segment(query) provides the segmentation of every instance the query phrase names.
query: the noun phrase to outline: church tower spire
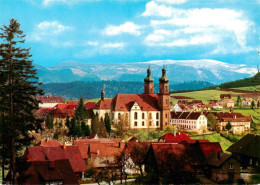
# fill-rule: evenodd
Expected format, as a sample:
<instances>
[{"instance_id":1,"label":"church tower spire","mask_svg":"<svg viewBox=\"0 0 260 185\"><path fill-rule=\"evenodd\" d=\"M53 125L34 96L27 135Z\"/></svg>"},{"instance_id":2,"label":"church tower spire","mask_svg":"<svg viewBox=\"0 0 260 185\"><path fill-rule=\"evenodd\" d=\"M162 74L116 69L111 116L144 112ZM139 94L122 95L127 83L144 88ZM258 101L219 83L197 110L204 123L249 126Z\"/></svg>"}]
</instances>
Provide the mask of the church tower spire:
<instances>
[{"instance_id":1,"label":"church tower spire","mask_svg":"<svg viewBox=\"0 0 260 185\"><path fill-rule=\"evenodd\" d=\"M105 97L105 92L103 88L102 87L101 96L101 100L104 101Z\"/></svg>"},{"instance_id":2,"label":"church tower spire","mask_svg":"<svg viewBox=\"0 0 260 185\"><path fill-rule=\"evenodd\" d=\"M165 65L162 70L162 76L159 80L159 87L158 100L158 104L161 111L161 128L164 129L168 124L169 126L170 120L170 102L169 85L169 80L166 75L166 72Z\"/></svg>"},{"instance_id":3,"label":"church tower spire","mask_svg":"<svg viewBox=\"0 0 260 185\"><path fill-rule=\"evenodd\" d=\"M151 73L150 64L147 70L147 76L148 77L144 78L144 93L147 94L153 94L154 92L154 87L153 83L154 79L151 77Z\"/></svg>"}]
</instances>

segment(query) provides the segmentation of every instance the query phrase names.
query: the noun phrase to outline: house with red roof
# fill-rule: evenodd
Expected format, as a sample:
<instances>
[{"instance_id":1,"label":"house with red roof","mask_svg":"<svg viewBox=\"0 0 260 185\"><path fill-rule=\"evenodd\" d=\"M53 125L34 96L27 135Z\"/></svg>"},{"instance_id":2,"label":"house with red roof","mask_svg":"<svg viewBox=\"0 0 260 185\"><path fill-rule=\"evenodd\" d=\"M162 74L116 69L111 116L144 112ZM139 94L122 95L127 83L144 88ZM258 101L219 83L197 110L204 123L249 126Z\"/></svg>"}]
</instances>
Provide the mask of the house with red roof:
<instances>
[{"instance_id":1,"label":"house with red roof","mask_svg":"<svg viewBox=\"0 0 260 185\"><path fill-rule=\"evenodd\" d=\"M207 132L207 117L201 112L171 112L171 118L170 122L172 125L176 125L177 128L184 130L188 130L194 132L200 133L204 133Z\"/></svg>"},{"instance_id":2,"label":"house with red roof","mask_svg":"<svg viewBox=\"0 0 260 185\"><path fill-rule=\"evenodd\" d=\"M123 120L128 120L129 129L137 129L152 128L154 129L159 128L163 128L170 123L170 103L169 84L169 80L166 76L166 70L164 67L162 70L162 76L159 80L159 93L155 95L154 90L153 79L151 76L151 71L150 66L147 70L147 76L144 80L144 94L118 94L113 98L105 98L105 93L102 88L101 95L101 99L96 105L93 109L94 113L99 115L100 118L109 115L112 119L112 123L117 123Z\"/></svg>"},{"instance_id":3,"label":"house with red roof","mask_svg":"<svg viewBox=\"0 0 260 185\"><path fill-rule=\"evenodd\" d=\"M40 109L41 107L46 108L50 108L56 106L57 104L64 103L64 102L61 96L37 96L37 99L42 102L39 105Z\"/></svg>"},{"instance_id":4,"label":"house with red roof","mask_svg":"<svg viewBox=\"0 0 260 185\"><path fill-rule=\"evenodd\" d=\"M75 184L75 185L79 184L78 179L72 168L68 159L60 159L62 160L48 161L30 161L29 163L29 167L24 173L24 175L28 178L24 178L22 184L61 184L68 185Z\"/></svg>"},{"instance_id":5,"label":"house with red roof","mask_svg":"<svg viewBox=\"0 0 260 185\"><path fill-rule=\"evenodd\" d=\"M245 116L240 113L231 113L223 112L219 112L214 114L216 117L218 121L218 125L219 131L227 130L226 129L226 125L227 125L229 121L231 125L231 132L234 134L240 134L244 133L249 130L250 130L251 117Z\"/></svg>"},{"instance_id":6,"label":"house with red roof","mask_svg":"<svg viewBox=\"0 0 260 185\"><path fill-rule=\"evenodd\" d=\"M176 133L168 133L162 136L157 140L160 141L165 141L163 142L171 141L175 141L179 140L182 141L187 140L191 140L191 139L187 134L178 132L179 133L174 132Z\"/></svg>"}]
</instances>

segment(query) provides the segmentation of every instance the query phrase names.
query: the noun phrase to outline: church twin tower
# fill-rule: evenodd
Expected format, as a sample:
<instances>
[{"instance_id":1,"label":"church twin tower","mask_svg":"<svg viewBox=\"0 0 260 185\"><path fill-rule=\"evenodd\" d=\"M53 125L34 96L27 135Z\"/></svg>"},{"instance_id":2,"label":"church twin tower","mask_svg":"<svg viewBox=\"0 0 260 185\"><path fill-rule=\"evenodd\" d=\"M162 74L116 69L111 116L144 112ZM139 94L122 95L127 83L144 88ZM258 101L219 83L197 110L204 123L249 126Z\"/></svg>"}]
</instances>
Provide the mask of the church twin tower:
<instances>
[{"instance_id":1,"label":"church twin tower","mask_svg":"<svg viewBox=\"0 0 260 185\"><path fill-rule=\"evenodd\" d=\"M165 126L169 125L170 121L170 103L169 84L169 80L166 75L166 71L165 67L163 67L162 72L162 76L159 80L159 85L158 102L158 106L161 112L161 128L165 128ZM151 76L151 72L150 65L149 68L147 70L147 76L144 80L144 94L154 94L154 86L153 82L154 82L153 78Z\"/></svg>"}]
</instances>

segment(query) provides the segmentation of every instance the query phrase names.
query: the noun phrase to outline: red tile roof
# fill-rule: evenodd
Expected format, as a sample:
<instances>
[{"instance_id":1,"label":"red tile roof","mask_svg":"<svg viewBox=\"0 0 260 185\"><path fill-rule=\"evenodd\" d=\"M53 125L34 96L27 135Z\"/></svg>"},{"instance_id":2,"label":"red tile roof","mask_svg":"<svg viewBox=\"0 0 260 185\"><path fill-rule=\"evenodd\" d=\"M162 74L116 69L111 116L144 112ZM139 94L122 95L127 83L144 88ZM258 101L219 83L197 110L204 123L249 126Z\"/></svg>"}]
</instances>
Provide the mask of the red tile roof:
<instances>
[{"instance_id":1,"label":"red tile roof","mask_svg":"<svg viewBox=\"0 0 260 185\"><path fill-rule=\"evenodd\" d=\"M220 152L213 152L207 157L209 158L207 158L205 163L208 165L217 167L221 165L231 157L231 154L224 153Z\"/></svg>"},{"instance_id":2,"label":"red tile roof","mask_svg":"<svg viewBox=\"0 0 260 185\"><path fill-rule=\"evenodd\" d=\"M206 158L213 152L223 152L223 151L219 143L217 142L211 142L207 143L207 142L205 143L199 143L199 145L202 151L205 158Z\"/></svg>"},{"instance_id":3,"label":"red tile roof","mask_svg":"<svg viewBox=\"0 0 260 185\"><path fill-rule=\"evenodd\" d=\"M218 112L216 115L218 119L222 122L224 121L225 122L229 122L227 121L234 122L247 122L249 121L247 117L246 117L240 113L230 113Z\"/></svg>"},{"instance_id":4,"label":"red tile roof","mask_svg":"<svg viewBox=\"0 0 260 185\"><path fill-rule=\"evenodd\" d=\"M83 158L81 154L78 146L64 146L64 150L69 159L69 160L74 172L82 172L86 171L87 167Z\"/></svg>"},{"instance_id":5,"label":"red tile roof","mask_svg":"<svg viewBox=\"0 0 260 185\"><path fill-rule=\"evenodd\" d=\"M40 108L37 112L37 114L44 116L45 116L50 112L54 109L53 108L49 108L41 107Z\"/></svg>"},{"instance_id":6,"label":"red tile roof","mask_svg":"<svg viewBox=\"0 0 260 185\"><path fill-rule=\"evenodd\" d=\"M37 99L41 101L43 103L63 103L63 100L61 96L37 96Z\"/></svg>"},{"instance_id":7,"label":"red tile roof","mask_svg":"<svg viewBox=\"0 0 260 185\"><path fill-rule=\"evenodd\" d=\"M63 183L68 185L71 184L79 184L76 176L72 169L71 165L67 159L63 160L49 161L35 161L28 163L30 164L29 168L25 171L25 176L28 176L28 178L25 178L25 182L22 184L42 184L42 181L63 181Z\"/></svg>"},{"instance_id":8,"label":"red tile roof","mask_svg":"<svg viewBox=\"0 0 260 185\"><path fill-rule=\"evenodd\" d=\"M178 140L180 141L187 140L191 140L191 138L187 135L184 133L177 133L174 135L173 133L169 133L164 135L159 138L159 142L160 140L169 141L175 141L173 140L178 141Z\"/></svg>"},{"instance_id":9,"label":"red tile roof","mask_svg":"<svg viewBox=\"0 0 260 185\"><path fill-rule=\"evenodd\" d=\"M103 102L103 100L99 100L95 106L94 105L93 109L97 109L104 110L102 109L108 110L106 109L111 109L111 106L112 98L106 98L106 100L105 98Z\"/></svg>"},{"instance_id":10,"label":"red tile roof","mask_svg":"<svg viewBox=\"0 0 260 185\"><path fill-rule=\"evenodd\" d=\"M83 106L86 107L88 109L93 109L95 107L96 103L94 102L88 102Z\"/></svg>"}]
</instances>

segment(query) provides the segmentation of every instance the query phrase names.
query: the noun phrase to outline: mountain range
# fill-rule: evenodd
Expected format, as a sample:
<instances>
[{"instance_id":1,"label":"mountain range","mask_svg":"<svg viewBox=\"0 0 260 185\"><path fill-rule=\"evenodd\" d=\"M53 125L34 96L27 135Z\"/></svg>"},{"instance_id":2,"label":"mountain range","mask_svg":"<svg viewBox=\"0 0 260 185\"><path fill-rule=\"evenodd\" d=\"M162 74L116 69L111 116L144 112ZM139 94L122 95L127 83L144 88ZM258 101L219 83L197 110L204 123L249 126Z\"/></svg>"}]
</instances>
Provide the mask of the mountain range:
<instances>
[{"instance_id":1,"label":"mountain range","mask_svg":"<svg viewBox=\"0 0 260 185\"><path fill-rule=\"evenodd\" d=\"M167 71L167 76L170 80L170 84L176 84L181 82L198 81L204 81L217 84L253 76L257 71L256 67L243 64L231 64L215 60L207 59L202 59L200 60L156 60L145 62L119 63L87 63L71 61L66 61L50 67L44 67L37 64L34 64L38 74L39 80L44 83L63 83L77 81L100 81L104 80L125 81L133 81L142 82L145 76L149 64L152 71L152 76L157 83L161 75L161 70L164 64Z\"/></svg>"}]
</instances>

